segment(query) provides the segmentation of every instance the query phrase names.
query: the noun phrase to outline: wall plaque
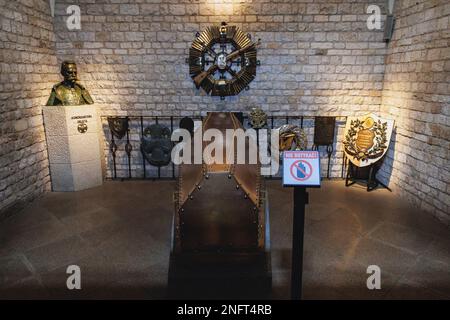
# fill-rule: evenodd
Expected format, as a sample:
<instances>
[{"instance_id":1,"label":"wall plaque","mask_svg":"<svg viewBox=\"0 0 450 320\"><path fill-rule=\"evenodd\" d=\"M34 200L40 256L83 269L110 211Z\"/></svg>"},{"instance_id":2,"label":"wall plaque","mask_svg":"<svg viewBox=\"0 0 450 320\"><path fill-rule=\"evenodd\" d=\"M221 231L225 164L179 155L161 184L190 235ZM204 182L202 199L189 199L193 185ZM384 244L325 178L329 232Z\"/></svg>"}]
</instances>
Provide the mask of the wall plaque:
<instances>
[{"instance_id":1,"label":"wall plaque","mask_svg":"<svg viewBox=\"0 0 450 320\"><path fill-rule=\"evenodd\" d=\"M334 141L335 127L335 117L315 117L314 138L314 146L332 145Z\"/></svg>"}]
</instances>

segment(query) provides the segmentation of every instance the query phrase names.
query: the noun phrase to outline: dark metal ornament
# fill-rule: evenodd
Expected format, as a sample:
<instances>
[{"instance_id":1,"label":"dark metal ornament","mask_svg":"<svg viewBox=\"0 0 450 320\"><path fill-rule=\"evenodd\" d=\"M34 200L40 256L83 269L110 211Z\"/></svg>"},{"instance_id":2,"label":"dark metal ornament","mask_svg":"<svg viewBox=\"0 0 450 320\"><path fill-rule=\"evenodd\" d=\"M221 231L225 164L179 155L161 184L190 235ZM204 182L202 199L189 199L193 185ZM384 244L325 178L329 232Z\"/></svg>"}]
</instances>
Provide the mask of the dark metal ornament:
<instances>
[{"instance_id":1,"label":"dark metal ornament","mask_svg":"<svg viewBox=\"0 0 450 320\"><path fill-rule=\"evenodd\" d=\"M247 88L256 75L256 67L260 64L256 57L256 49L260 42L260 38L255 42L236 26L228 26L224 21L220 26L210 26L195 38L191 46L188 59L190 74L197 88L202 88L206 93L223 98L227 96L237 95L241 91Z\"/></svg>"},{"instance_id":2,"label":"dark metal ornament","mask_svg":"<svg viewBox=\"0 0 450 320\"><path fill-rule=\"evenodd\" d=\"M118 148L114 140L114 135L111 135L112 139L110 145L110 149L112 156L113 162L114 178L117 178L116 158L116 153Z\"/></svg>"},{"instance_id":3,"label":"dark metal ornament","mask_svg":"<svg viewBox=\"0 0 450 320\"><path fill-rule=\"evenodd\" d=\"M154 124L149 126L144 130L144 134L141 140L141 151L146 160L152 165L160 167L160 166L164 166L169 164L171 160L172 141L170 139L171 133L169 128L162 126L158 124Z\"/></svg>"},{"instance_id":4,"label":"dark metal ornament","mask_svg":"<svg viewBox=\"0 0 450 320\"><path fill-rule=\"evenodd\" d=\"M252 109L249 115L249 121L252 128L257 129L263 128L267 123L267 114L259 108L252 108Z\"/></svg>"},{"instance_id":5,"label":"dark metal ornament","mask_svg":"<svg viewBox=\"0 0 450 320\"><path fill-rule=\"evenodd\" d=\"M123 138L126 134L127 137L125 147L125 151L127 155L128 159L128 177L131 178L131 158L132 146L130 142L129 135L129 117L108 117L107 119L111 134L111 139L110 148L112 153L113 161L114 179L117 178L116 158L116 154L118 147L115 142L115 138L119 139L119 140Z\"/></svg>"},{"instance_id":6,"label":"dark metal ornament","mask_svg":"<svg viewBox=\"0 0 450 320\"><path fill-rule=\"evenodd\" d=\"M128 130L129 126L129 121L128 117L109 117L107 118L108 124L112 134L118 139L122 139L124 137Z\"/></svg>"},{"instance_id":7,"label":"dark metal ornament","mask_svg":"<svg viewBox=\"0 0 450 320\"><path fill-rule=\"evenodd\" d=\"M330 169L331 157L334 150L333 145L334 141L335 127L336 117L319 117L319 116L315 118L314 137L313 150L318 150L320 146L326 146L326 151L328 156L327 171L327 178L330 178Z\"/></svg>"},{"instance_id":8,"label":"dark metal ornament","mask_svg":"<svg viewBox=\"0 0 450 320\"><path fill-rule=\"evenodd\" d=\"M235 116L243 126L244 122L244 116L243 112L235 112L233 113Z\"/></svg>"},{"instance_id":9,"label":"dark metal ornament","mask_svg":"<svg viewBox=\"0 0 450 320\"><path fill-rule=\"evenodd\" d=\"M193 119L188 117L185 117L181 119L179 125L180 128L189 131L192 137L193 136L194 130L194 123Z\"/></svg>"},{"instance_id":10,"label":"dark metal ornament","mask_svg":"<svg viewBox=\"0 0 450 320\"><path fill-rule=\"evenodd\" d=\"M314 146L323 146L332 145L334 141L335 127L335 117L315 117L314 138Z\"/></svg>"}]
</instances>

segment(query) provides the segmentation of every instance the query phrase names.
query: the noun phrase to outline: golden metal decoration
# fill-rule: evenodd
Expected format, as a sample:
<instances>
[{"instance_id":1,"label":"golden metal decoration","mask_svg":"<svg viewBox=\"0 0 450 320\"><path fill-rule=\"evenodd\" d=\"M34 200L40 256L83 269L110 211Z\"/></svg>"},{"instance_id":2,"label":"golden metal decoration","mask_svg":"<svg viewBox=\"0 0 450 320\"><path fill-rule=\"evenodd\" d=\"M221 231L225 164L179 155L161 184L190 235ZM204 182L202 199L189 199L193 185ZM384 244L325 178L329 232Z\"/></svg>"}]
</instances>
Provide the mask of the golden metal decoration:
<instances>
[{"instance_id":1,"label":"golden metal decoration","mask_svg":"<svg viewBox=\"0 0 450 320\"><path fill-rule=\"evenodd\" d=\"M298 150L306 150L307 146L307 138L305 132L299 127L295 125L290 124L286 124L279 128L279 151Z\"/></svg>"},{"instance_id":2,"label":"golden metal decoration","mask_svg":"<svg viewBox=\"0 0 450 320\"><path fill-rule=\"evenodd\" d=\"M250 125L255 129L259 129L263 127L267 124L267 114L259 108L252 108L251 113L250 111L249 117Z\"/></svg>"},{"instance_id":3,"label":"golden metal decoration","mask_svg":"<svg viewBox=\"0 0 450 320\"><path fill-rule=\"evenodd\" d=\"M94 102L86 88L77 82L77 68L75 62L71 61L64 61L61 66L61 73L65 79L58 84L54 85L47 103L48 106L67 106L78 105L93 104Z\"/></svg>"},{"instance_id":4,"label":"golden metal decoration","mask_svg":"<svg viewBox=\"0 0 450 320\"><path fill-rule=\"evenodd\" d=\"M385 120L373 114L369 114L361 117L348 117L344 135L344 151L351 162L358 167L362 167L370 165L382 158L387 151L390 141L394 124L394 120Z\"/></svg>"},{"instance_id":5,"label":"golden metal decoration","mask_svg":"<svg viewBox=\"0 0 450 320\"><path fill-rule=\"evenodd\" d=\"M190 74L197 88L202 88L206 93L223 98L227 96L237 95L241 91L248 88L249 83L256 77L256 66L260 64L256 57L256 47L260 44L260 39L256 42L252 42L249 36L235 26L229 26L223 21L221 26L210 26L199 35L193 42L189 51L189 56L188 61Z\"/></svg>"}]
</instances>

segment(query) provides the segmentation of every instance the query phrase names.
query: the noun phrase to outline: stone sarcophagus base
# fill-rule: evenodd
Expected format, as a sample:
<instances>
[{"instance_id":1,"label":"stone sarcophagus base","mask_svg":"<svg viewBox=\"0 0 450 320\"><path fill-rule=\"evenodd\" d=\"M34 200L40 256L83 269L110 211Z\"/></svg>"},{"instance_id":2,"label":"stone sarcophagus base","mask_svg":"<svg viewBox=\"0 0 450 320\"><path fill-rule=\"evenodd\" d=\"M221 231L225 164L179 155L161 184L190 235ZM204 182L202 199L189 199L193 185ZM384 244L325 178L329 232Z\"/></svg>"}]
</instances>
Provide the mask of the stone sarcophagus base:
<instances>
[{"instance_id":1,"label":"stone sarcophagus base","mask_svg":"<svg viewBox=\"0 0 450 320\"><path fill-rule=\"evenodd\" d=\"M86 189L101 185L103 180L101 161L101 152L99 136L100 126L96 105L83 105L81 106L43 106L43 114L48 150L52 190L58 192L77 191Z\"/></svg>"}]
</instances>

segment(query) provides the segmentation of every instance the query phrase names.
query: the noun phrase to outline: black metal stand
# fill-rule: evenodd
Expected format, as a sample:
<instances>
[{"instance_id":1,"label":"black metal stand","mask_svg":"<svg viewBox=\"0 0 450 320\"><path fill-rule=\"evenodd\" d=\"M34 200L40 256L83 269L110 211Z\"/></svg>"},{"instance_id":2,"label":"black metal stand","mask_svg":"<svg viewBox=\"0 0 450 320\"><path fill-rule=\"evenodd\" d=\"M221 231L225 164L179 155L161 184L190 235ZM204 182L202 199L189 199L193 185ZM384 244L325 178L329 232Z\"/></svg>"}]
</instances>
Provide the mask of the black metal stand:
<instances>
[{"instance_id":1,"label":"black metal stand","mask_svg":"<svg viewBox=\"0 0 450 320\"><path fill-rule=\"evenodd\" d=\"M304 230L305 208L306 204L308 204L308 194L305 187L298 187L294 187L294 201L293 224L292 258L291 279L291 300L300 300L302 296L302 284L303 262L303 252Z\"/></svg>"},{"instance_id":2,"label":"black metal stand","mask_svg":"<svg viewBox=\"0 0 450 320\"><path fill-rule=\"evenodd\" d=\"M383 183L377 179L376 174L381 164L375 163L364 169L369 171L367 178L362 178L359 176L359 172L363 168L359 168L349 161L348 167L347 168L347 172L345 180L345 186L347 187L352 185L358 181L356 180L366 181L367 189L367 193L373 190L379 185L383 186L383 187L392 192L390 188Z\"/></svg>"},{"instance_id":3,"label":"black metal stand","mask_svg":"<svg viewBox=\"0 0 450 320\"><path fill-rule=\"evenodd\" d=\"M128 159L128 170L129 178L133 177L132 176L131 169L131 158L132 146L130 142L129 135L129 131L128 129L126 133L127 139L127 143L126 141L125 149Z\"/></svg>"},{"instance_id":4,"label":"black metal stand","mask_svg":"<svg viewBox=\"0 0 450 320\"><path fill-rule=\"evenodd\" d=\"M315 143L312 147L312 150L316 150L319 151L319 147L321 146L325 146L328 158L327 169L327 179L330 179L330 171L331 157L334 150L334 149L332 144L326 145L315 145Z\"/></svg>"},{"instance_id":5,"label":"black metal stand","mask_svg":"<svg viewBox=\"0 0 450 320\"><path fill-rule=\"evenodd\" d=\"M111 130L111 137L110 150L112 155L113 161L113 167L114 179L118 178L117 177L116 160L116 157L117 145L116 145L113 132Z\"/></svg>"}]
</instances>

